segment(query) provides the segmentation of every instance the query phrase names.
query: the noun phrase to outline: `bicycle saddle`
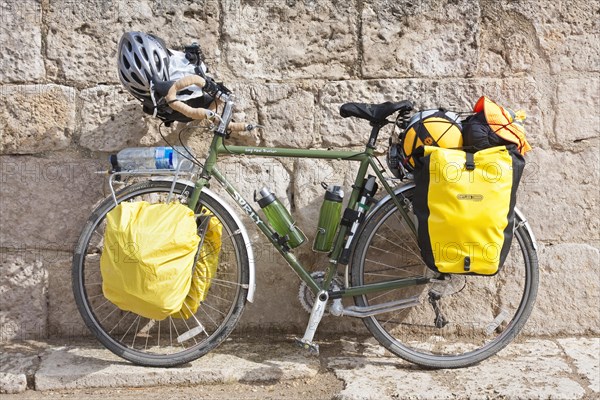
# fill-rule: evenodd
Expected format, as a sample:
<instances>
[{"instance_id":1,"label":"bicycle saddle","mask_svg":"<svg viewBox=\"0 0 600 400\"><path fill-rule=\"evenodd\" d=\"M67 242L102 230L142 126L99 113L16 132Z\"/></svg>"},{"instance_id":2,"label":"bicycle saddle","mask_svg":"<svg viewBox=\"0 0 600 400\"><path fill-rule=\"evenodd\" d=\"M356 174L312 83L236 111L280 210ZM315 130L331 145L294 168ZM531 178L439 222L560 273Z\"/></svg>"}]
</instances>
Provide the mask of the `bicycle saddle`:
<instances>
[{"instance_id":1,"label":"bicycle saddle","mask_svg":"<svg viewBox=\"0 0 600 400\"><path fill-rule=\"evenodd\" d=\"M382 122L390 115L397 111L407 112L412 110L413 106L411 102L407 100L397 102L387 102L379 104L357 103L349 103L343 104L340 108L340 115L344 118L351 117L351 116L367 120L372 123L378 123Z\"/></svg>"}]
</instances>

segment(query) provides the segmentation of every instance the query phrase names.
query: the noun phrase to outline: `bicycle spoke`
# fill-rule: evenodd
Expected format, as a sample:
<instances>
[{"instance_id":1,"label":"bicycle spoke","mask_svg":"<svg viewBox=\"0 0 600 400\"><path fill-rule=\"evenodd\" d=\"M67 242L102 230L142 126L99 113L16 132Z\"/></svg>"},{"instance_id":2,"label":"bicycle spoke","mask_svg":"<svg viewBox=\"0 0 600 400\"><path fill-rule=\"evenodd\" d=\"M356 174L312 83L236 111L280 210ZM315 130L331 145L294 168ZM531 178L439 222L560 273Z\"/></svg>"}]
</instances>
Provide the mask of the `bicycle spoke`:
<instances>
[{"instance_id":1,"label":"bicycle spoke","mask_svg":"<svg viewBox=\"0 0 600 400\"><path fill-rule=\"evenodd\" d=\"M208 319L212 322L215 327L218 327L219 325L206 311L202 306L205 304L202 304L199 309L205 314ZM210 306L209 308L211 308Z\"/></svg>"},{"instance_id":2,"label":"bicycle spoke","mask_svg":"<svg viewBox=\"0 0 600 400\"><path fill-rule=\"evenodd\" d=\"M226 315L226 314L212 306L206 303L202 303L201 307L202 306L207 307L219 313L224 316Z\"/></svg>"},{"instance_id":3,"label":"bicycle spoke","mask_svg":"<svg viewBox=\"0 0 600 400\"><path fill-rule=\"evenodd\" d=\"M173 327L178 338L180 335L177 329L177 327L173 320L171 316L168 317L173 325ZM185 348L185 344L184 346L183 342L179 342L180 345L184 348Z\"/></svg>"},{"instance_id":4,"label":"bicycle spoke","mask_svg":"<svg viewBox=\"0 0 600 400\"><path fill-rule=\"evenodd\" d=\"M135 341L137 337L137 334L139 329L139 325L141 318L138 317L135 333L134 332L131 348L135 348Z\"/></svg>"},{"instance_id":5,"label":"bicycle spoke","mask_svg":"<svg viewBox=\"0 0 600 400\"><path fill-rule=\"evenodd\" d=\"M136 316L127 330L121 338L120 341L122 342L125 338L133 326L140 317L141 316Z\"/></svg>"},{"instance_id":6,"label":"bicycle spoke","mask_svg":"<svg viewBox=\"0 0 600 400\"><path fill-rule=\"evenodd\" d=\"M127 313L123 315L119 321L113 327L108 333L111 334L115 328L117 328L120 324L125 318L126 317L131 313L129 312L127 312Z\"/></svg>"},{"instance_id":7,"label":"bicycle spoke","mask_svg":"<svg viewBox=\"0 0 600 400\"><path fill-rule=\"evenodd\" d=\"M185 317L181 311L179 311L179 316L180 314L181 319L185 325L187 330L185 331L188 332L191 330L185 318ZM196 345L197 343L197 342L194 336L192 338L194 341ZM191 312L191 309L190 311L188 307L188 312ZM185 303L184 304L185 306Z\"/></svg>"},{"instance_id":8,"label":"bicycle spoke","mask_svg":"<svg viewBox=\"0 0 600 400\"><path fill-rule=\"evenodd\" d=\"M483 277L472 277L461 275L433 275L422 261L416 238L407 228L407 223L393 204L390 202L377 210L359 238L352 262L352 283L357 286L373 284L401 278L437 276L428 283L370 293L355 298L358 306L372 306L419 296L419 302L408 307L382 313L363 320L376 339L390 351L412 362L427 366L451 368L468 365L482 360L503 348L520 328L514 323L520 318L525 318L520 311L524 309L527 316L531 311L532 300L528 292L530 285L537 285L537 269L530 266L535 263L535 253L530 243L523 245L523 238L519 235L527 235L527 231L517 232L503 271L495 276ZM413 195L409 189L407 198Z\"/></svg>"},{"instance_id":9,"label":"bicycle spoke","mask_svg":"<svg viewBox=\"0 0 600 400\"><path fill-rule=\"evenodd\" d=\"M102 323L116 311L117 311L120 309L116 307L112 311L101 320L100 319L100 323Z\"/></svg>"},{"instance_id":10,"label":"bicycle spoke","mask_svg":"<svg viewBox=\"0 0 600 400\"><path fill-rule=\"evenodd\" d=\"M365 259L365 261L372 263L372 264L384 266L394 270L401 271L407 271L409 270L405 267L398 267L394 266L381 262L376 261L371 259Z\"/></svg>"},{"instance_id":11,"label":"bicycle spoke","mask_svg":"<svg viewBox=\"0 0 600 400\"><path fill-rule=\"evenodd\" d=\"M208 297L212 300L212 299L216 299L220 300L224 302L229 302L229 300L218 296L213 293L209 293Z\"/></svg>"},{"instance_id":12,"label":"bicycle spoke","mask_svg":"<svg viewBox=\"0 0 600 400\"><path fill-rule=\"evenodd\" d=\"M234 282L213 278L211 282L211 284L214 284L229 288L238 287L242 287L245 285Z\"/></svg>"},{"instance_id":13,"label":"bicycle spoke","mask_svg":"<svg viewBox=\"0 0 600 400\"><path fill-rule=\"evenodd\" d=\"M231 331L240 317L247 288L247 253L239 228L220 204L214 200L206 201L206 194L201 194L199 206L203 209L202 213L218 221L222 233L219 237L220 243L219 247L211 247L211 243L205 241L200 249L197 261L211 263L218 260L215 276L211 280L206 301L201 304L197 315L207 322L208 327L204 326L194 313L189 312L190 318L165 318L166 323L147 319L133 312L121 310L105 297L102 289L103 281L100 265L101 256L104 249L105 218L108 212L114 208L114 202L109 198L98 206L93 214L102 216L87 225L81 238L85 244L80 251L82 255L78 266L74 260L74 269L80 276L80 286L75 291L80 310L89 310L86 317L92 321L92 331L107 348L125 358L130 359L129 353L135 355L133 361L147 365L170 366L173 360L191 360L204 354L221 342ZM144 201L154 204L165 202L173 184L169 182L142 182L118 193L119 201L135 202ZM189 338L180 344L176 339L195 329L203 329L203 336L190 334ZM180 197L177 193L184 188L177 183L174 195ZM203 338L218 336L219 340L208 341ZM125 347L131 351L124 353ZM206 235L202 229L199 234ZM190 347L195 351L189 352Z\"/></svg>"}]
</instances>

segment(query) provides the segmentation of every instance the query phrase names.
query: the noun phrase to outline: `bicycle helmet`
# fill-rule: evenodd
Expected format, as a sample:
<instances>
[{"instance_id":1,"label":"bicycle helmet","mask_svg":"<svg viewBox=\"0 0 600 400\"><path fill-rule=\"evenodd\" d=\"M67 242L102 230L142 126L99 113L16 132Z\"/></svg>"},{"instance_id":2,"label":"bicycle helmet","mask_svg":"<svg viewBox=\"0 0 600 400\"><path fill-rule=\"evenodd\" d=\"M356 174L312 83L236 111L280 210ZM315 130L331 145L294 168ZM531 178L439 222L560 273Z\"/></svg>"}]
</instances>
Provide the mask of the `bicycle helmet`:
<instances>
[{"instance_id":1,"label":"bicycle helmet","mask_svg":"<svg viewBox=\"0 0 600 400\"><path fill-rule=\"evenodd\" d=\"M437 109L432 110L425 110L417 113L410 119L404 132L401 137L401 145L399 149L401 153L402 163L407 170L412 171L415 164L413 156L416 149L424 145L441 147L446 148L459 148L463 146L462 130L462 126L459 120L459 115L453 112Z\"/></svg>"},{"instance_id":2,"label":"bicycle helmet","mask_svg":"<svg viewBox=\"0 0 600 400\"><path fill-rule=\"evenodd\" d=\"M159 81L169 81L169 65L170 53L163 40L155 36L141 32L134 31L124 33L120 40L118 48L118 63L119 75L121 82L129 92L142 101L151 101L151 96L150 92L151 84L151 80L155 83Z\"/></svg>"}]
</instances>

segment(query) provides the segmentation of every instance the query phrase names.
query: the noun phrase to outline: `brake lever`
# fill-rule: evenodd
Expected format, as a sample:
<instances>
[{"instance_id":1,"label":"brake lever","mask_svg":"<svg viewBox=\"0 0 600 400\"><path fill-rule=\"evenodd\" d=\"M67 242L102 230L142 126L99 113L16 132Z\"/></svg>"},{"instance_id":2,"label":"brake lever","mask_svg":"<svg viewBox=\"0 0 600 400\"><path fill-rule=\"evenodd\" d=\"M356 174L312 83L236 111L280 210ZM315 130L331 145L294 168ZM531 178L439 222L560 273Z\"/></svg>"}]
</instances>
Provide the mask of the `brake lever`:
<instances>
[{"instance_id":1,"label":"brake lever","mask_svg":"<svg viewBox=\"0 0 600 400\"><path fill-rule=\"evenodd\" d=\"M248 124L245 130L249 132L254 130L255 129L263 129L266 127L261 125L255 124L257 125L252 124Z\"/></svg>"}]
</instances>

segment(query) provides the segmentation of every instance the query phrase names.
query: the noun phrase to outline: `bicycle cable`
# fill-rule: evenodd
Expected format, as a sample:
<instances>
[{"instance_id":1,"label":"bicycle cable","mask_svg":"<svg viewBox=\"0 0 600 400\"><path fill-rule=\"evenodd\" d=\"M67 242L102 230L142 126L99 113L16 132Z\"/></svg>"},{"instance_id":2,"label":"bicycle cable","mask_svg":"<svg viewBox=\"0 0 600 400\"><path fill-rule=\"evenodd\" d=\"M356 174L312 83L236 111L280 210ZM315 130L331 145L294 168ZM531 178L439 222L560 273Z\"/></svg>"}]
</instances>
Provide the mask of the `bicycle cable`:
<instances>
[{"instance_id":1,"label":"bicycle cable","mask_svg":"<svg viewBox=\"0 0 600 400\"><path fill-rule=\"evenodd\" d=\"M180 145L185 149L188 154L184 154L177 149L169 142L163 134L161 128L164 123L162 121L158 128L159 134L164 142L181 156L201 168L204 166L195 156L193 156L190 150L183 142L181 137L183 130L179 131L178 138ZM184 129L189 129L189 127L185 127Z\"/></svg>"}]
</instances>

